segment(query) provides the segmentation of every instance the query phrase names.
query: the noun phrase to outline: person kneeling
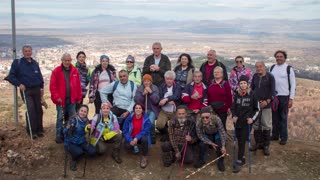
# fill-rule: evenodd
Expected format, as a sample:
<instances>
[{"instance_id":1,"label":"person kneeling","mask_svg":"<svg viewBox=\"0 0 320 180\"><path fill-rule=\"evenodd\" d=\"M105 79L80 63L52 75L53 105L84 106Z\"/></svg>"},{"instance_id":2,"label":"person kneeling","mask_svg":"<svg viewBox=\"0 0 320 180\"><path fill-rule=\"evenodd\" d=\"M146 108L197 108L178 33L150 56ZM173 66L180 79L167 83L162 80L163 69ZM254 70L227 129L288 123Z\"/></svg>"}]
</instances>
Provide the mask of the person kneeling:
<instances>
[{"instance_id":1,"label":"person kneeling","mask_svg":"<svg viewBox=\"0 0 320 180\"><path fill-rule=\"evenodd\" d=\"M84 154L86 154L90 156L94 156L96 153L96 149L88 142L86 142L86 135L85 128L88 121L87 115L88 113L88 106L85 105L81 105L79 109L77 114L73 117L67 126L64 130L64 146L66 151L70 153L72 159L70 162L70 169L74 171L77 169L76 166L77 160Z\"/></svg>"},{"instance_id":2,"label":"person kneeling","mask_svg":"<svg viewBox=\"0 0 320 180\"><path fill-rule=\"evenodd\" d=\"M100 114L95 115L93 119L92 118L92 123L87 126L89 130L91 127L92 134L93 136L90 143L96 146L97 152L98 154L102 154L106 153L107 149L107 147L106 143L113 143L113 147L112 156L116 163L120 164L122 161L120 157L120 147L122 139L122 137L120 131L119 124L117 120L117 118L110 110L112 106L110 103L102 103L101 107L101 111Z\"/></svg>"},{"instance_id":3,"label":"person kneeling","mask_svg":"<svg viewBox=\"0 0 320 180\"><path fill-rule=\"evenodd\" d=\"M151 126L151 122L148 115L144 113L144 106L140 104L135 104L133 108L134 112L132 113L126 118L123 129L123 134L125 138L125 147L128 149L133 149L134 153L139 153L139 149L138 144L141 144L142 154L140 165L141 168L145 168L147 165L147 157L148 149L151 143L150 130Z\"/></svg>"},{"instance_id":4,"label":"person kneeling","mask_svg":"<svg viewBox=\"0 0 320 180\"><path fill-rule=\"evenodd\" d=\"M187 107L182 105L178 107L176 113L176 118L168 121L168 125L169 141L165 141L161 146L163 152L162 157L163 162L165 167L169 167L172 163L174 159L183 161L183 163L189 164L193 162L194 158L192 147L191 145L195 143L197 139L196 134L195 127L195 123L190 116L187 120ZM174 155L171 154L174 152Z\"/></svg>"},{"instance_id":5,"label":"person kneeling","mask_svg":"<svg viewBox=\"0 0 320 180\"><path fill-rule=\"evenodd\" d=\"M226 153L225 143L226 141L226 133L224 129L224 127L221 120L220 119L217 115L213 115L211 107L203 107L200 112L201 116L201 120L198 120L196 126L196 130L198 138L202 141L199 144L199 158L198 162L193 166L196 168L201 168L205 163L205 157L208 147L208 146L212 146L212 148L216 150L217 156L218 157L219 157ZM222 157L218 160L217 165L219 170L223 172L225 169L224 162L224 158Z\"/></svg>"}]
</instances>

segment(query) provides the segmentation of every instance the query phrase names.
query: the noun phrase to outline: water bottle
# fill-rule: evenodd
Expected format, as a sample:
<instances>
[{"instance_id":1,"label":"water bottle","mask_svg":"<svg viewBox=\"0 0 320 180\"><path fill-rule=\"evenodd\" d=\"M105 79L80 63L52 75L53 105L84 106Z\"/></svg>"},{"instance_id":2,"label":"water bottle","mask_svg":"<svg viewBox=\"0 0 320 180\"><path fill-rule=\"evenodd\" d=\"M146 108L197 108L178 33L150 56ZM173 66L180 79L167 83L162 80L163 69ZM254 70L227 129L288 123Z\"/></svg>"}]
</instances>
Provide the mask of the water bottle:
<instances>
[{"instance_id":1,"label":"water bottle","mask_svg":"<svg viewBox=\"0 0 320 180\"><path fill-rule=\"evenodd\" d=\"M134 153L139 153L139 147L136 145L134 145Z\"/></svg>"}]
</instances>

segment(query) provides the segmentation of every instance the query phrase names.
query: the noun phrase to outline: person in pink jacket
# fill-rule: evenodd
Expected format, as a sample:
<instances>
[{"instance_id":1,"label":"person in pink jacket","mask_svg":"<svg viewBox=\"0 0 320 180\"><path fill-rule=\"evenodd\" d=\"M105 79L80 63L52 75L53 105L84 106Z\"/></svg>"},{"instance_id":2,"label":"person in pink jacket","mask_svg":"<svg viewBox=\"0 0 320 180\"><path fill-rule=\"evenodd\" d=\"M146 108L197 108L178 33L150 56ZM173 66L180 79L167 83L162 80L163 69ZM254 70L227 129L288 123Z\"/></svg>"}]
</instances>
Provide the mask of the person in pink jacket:
<instances>
[{"instance_id":1,"label":"person in pink jacket","mask_svg":"<svg viewBox=\"0 0 320 180\"><path fill-rule=\"evenodd\" d=\"M82 99L82 93L80 80L80 76L78 70L71 63L72 59L70 53L64 53L61 59L62 62L60 66L56 67L53 71L51 75L50 84L50 88L51 98L54 104L56 104L57 115L56 128L56 143L63 143L63 119L66 121L73 115L77 112L75 112L76 103L80 103Z\"/></svg>"}]
</instances>

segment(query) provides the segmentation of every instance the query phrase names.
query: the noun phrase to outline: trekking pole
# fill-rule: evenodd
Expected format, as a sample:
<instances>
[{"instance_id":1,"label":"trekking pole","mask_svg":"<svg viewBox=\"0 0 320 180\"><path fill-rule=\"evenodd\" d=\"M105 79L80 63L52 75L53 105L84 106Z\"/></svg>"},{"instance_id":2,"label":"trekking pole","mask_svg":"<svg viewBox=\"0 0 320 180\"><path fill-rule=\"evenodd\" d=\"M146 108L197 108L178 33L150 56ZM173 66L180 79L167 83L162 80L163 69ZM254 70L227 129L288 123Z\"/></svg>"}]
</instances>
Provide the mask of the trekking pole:
<instances>
[{"instance_id":1,"label":"trekking pole","mask_svg":"<svg viewBox=\"0 0 320 180\"><path fill-rule=\"evenodd\" d=\"M227 153L223 154L210 162L206 164L202 167L193 172L185 177L185 179L187 179L191 176L199 172L208 166L215 162L221 158L225 156L229 156L229 154L225 154Z\"/></svg>"},{"instance_id":2,"label":"trekking pole","mask_svg":"<svg viewBox=\"0 0 320 180\"><path fill-rule=\"evenodd\" d=\"M236 123L234 123L234 136L233 141L234 139L233 146L233 169L237 168L236 167L236 139L237 141L236 134Z\"/></svg>"},{"instance_id":3,"label":"trekking pole","mask_svg":"<svg viewBox=\"0 0 320 180\"><path fill-rule=\"evenodd\" d=\"M30 119L29 115L27 102L26 98L25 93L23 90L22 92L26 107L26 110L27 120L29 128L29 132L31 139L32 140L33 140L33 136L32 131Z\"/></svg>"},{"instance_id":4,"label":"trekking pole","mask_svg":"<svg viewBox=\"0 0 320 180\"><path fill-rule=\"evenodd\" d=\"M180 167L179 176L183 175L182 174L182 170L184 162L184 160L185 156L188 143L188 141L186 141L184 148L183 156L182 159ZM189 136L189 133L188 134Z\"/></svg>"},{"instance_id":5,"label":"trekking pole","mask_svg":"<svg viewBox=\"0 0 320 180\"><path fill-rule=\"evenodd\" d=\"M250 148L251 144L250 140L251 140L250 136L250 132L251 128L249 127L251 126L249 123L248 128L248 162L249 160L248 164L249 168L249 173L251 173L251 163Z\"/></svg>"},{"instance_id":6,"label":"trekking pole","mask_svg":"<svg viewBox=\"0 0 320 180\"><path fill-rule=\"evenodd\" d=\"M65 156L64 159L64 178L66 178L67 174L67 166L68 158L68 154L66 149L64 149ZM64 110L63 105L62 107L62 103L59 107L60 107L60 109L62 116L62 122L65 123Z\"/></svg>"},{"instance_id":7,"label":"trekking pole","mask_svg":"<svg viewBox=\"0 0 320 180\"><path fill-rule=\"evenodd\" d=\"M147 115L147 108L148 110L147 104L148 94L146 94L145 97L145 112Z\"/></svg>"}]
</instances>

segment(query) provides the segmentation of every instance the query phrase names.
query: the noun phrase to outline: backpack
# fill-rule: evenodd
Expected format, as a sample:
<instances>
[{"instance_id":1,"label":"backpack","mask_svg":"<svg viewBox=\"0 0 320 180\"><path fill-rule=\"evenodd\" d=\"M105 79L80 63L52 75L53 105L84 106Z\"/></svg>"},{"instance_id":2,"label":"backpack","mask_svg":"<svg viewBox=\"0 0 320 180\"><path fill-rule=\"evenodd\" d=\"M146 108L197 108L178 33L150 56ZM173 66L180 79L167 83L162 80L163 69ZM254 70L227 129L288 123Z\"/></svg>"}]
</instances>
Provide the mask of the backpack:
<instances>
[{"instance_id":1,"label":"backpack","mask_svg":"<svg viewBox=\"0 0 320 180\"><path fill-rule=\"evenodd\" d=\"M220 88L226 89L225 86L226 81L224 80L222 80L221 86L219 83ZM208 90L210 86L211 87L213 85L218 83L214 83L214 80L211 81L213 82L209 85Z\"/></svg>"},{"instance_id":2,"label":"backpack","mask_svg":"<svg viewBox=\"0 0 320 180\"><path fill-rule=\"evenodd\" d=\"M9 83L13 85L12 81L10 79L10 70L8 74L3 80L5 80L9 82ZM20 64L21 59L16 59L13 61L17 60L18 62L18 69Z\"/></svg>"},{"instance_id":3,"label":"backpack","mask_svg":"<svg viewBox=\"0 0 320 180\"><path fill-rule=\"evenodd\" d=\"M133 72L135 79L137 75L137 71ZM141 70L138 66L137 70L140 71L140 75L141 73L142 75Z\"/></svg>"},{"instance_id":4,"label":"backpack","mask_svg":"<svg viewBox=\"0 0 320 180\"><path fill-rule=\"evenodd\" d=\"M134 84L134 82L130 80L127 80L130 82L131 90L131 96L133 96ZM113 88L113 92L116 90L119 83L119 81L116 81L114 84Z\"/></svg>"},{"instance_id":5,"label":"backpack","mask_svg":"<svg viewBox=\"0 0 320 180\"><path fill-rule=\"evenodd\" d=\"M290 76L290 68L293 66L288 65L286 70L287 72L288 81L289 91L289 96L290 94L291 89ZM274 68L275 64L270 67L270 72L272 72L273 68Z\"/></svg>"}]
</instances>

